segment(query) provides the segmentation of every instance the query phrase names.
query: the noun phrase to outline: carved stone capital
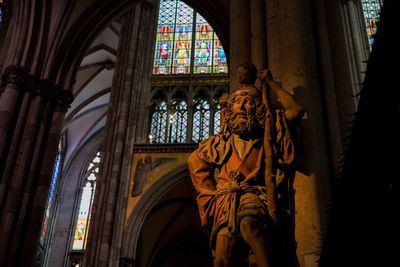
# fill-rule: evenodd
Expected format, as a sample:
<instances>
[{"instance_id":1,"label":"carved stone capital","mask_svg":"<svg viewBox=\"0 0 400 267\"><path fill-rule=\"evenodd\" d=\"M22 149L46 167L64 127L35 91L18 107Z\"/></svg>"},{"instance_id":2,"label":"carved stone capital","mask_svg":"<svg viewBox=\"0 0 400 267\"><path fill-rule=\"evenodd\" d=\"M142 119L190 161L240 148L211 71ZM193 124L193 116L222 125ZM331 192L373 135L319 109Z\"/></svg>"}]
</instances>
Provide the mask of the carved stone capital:
<instances>
[{"instance_id":1,"label":"carved stone capital","mask_svg":"<svg viewBox=\"0 0 400 267\"><path fill-rule=\"evenodd\" d=\"M73 96L72 92L67 90L62 90L60 87L56 87L54 91L53 92L53 99L52 99L55 103L58 109L59 108L61 109L65 112L70 106L73 100Z\"/></svg>"},{"instance_id":2,"label":"carved stone capital","mask_svg":"<svg viewBox=\"0 0 400 267\"><path fill-rule=\"evenodd\" d=\"M27 77L25 70L19 66L13 65L9 65L5 70L1 78L1 88L3 88L8 84L15 84L18 88L23 89L26 81L26 75Z\"/></svg>"},{"instance_id":3,"label":"carved stone capital","mask_svg":"<svg viewBox=\"0 0 400 267\"><path fill-rule=\"evenodd\" d=\"M34 95L38 95L38 88L40 83L40 79L38 77L31 75L27 75L26 86L27 91L32 94L33 93Z\"/></svg>"}]
</instances>

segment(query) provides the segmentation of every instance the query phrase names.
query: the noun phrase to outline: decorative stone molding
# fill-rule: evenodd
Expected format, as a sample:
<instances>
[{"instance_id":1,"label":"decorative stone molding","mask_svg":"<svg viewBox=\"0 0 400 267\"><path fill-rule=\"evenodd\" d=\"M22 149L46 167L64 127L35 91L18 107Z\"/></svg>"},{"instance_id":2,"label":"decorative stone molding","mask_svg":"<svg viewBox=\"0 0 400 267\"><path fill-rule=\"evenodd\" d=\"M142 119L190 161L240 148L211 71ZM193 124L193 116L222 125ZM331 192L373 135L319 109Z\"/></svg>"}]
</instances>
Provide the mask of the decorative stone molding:
<instances>
[{"instance_id":1,"label":"decorative stone molding","mask_svg":"<svg viewBox=\"0 0 400 267\"><path fill-rule=\"evenodd\" d=\"M1 92L2 92L7 84L15 84L19 89L23 88L26 81L26 76L27 76L25 71L22 67L14 65L9 65L5 70L1 78Z\"/></svg>"},{"instance_id":2,"label":"decorative stone molding","mask_svg":"<svg viewBox=\"0 0 400 267\"><path fill-rule=\"evenodd\" d=\"M64 110L68 109L70 105L73 100L73 96L70 91L64 90L60 87L53 85L49 80L45 79L39 79L33 75L29 75L27 82L27 90L33 95L37 96L41 96L45 101L49 101L53 103L58 107Z\"/></svg>"},{"instance_id":3,"label":"decorative stone molding","mask_svg":"<svg viewBox=\"0 0 400 267\"><path fill-rule=\"evenodd\" d=\"M133 149L134 154L135 153L188 153L192 152L198 147L198 143L165 143L161 144L136 144Z\"/></svg>"},{"instance_id":4,"label":"decorative stone molding","mask_svg":"<svg viewBox=\"0 0 400 267\"><path fill-rule=\"evenodd\" d=\"M41 95L39 87L40 87L41 83L40 79L37 77L33 75L28 75L27 78L26 83L26 87L27 91L34 95Z\"/></svg>"},{"instance_id":5,"label":"decorative stone molding","mask_svg":"<svg viewBox=\"0 0 400 267\"><path fill-rule=\"evenodd\" d=\"M12 65L7 67L3 74L1 78L1 82L0 93L4 91L7 84L15 84L18 90L25 90L31 94L35 96L41 96L45 100L53 102L59 108L66 111L69 107L73 100L73 96L71 92L63 89L52 84L49 80L45 79L40 79L36 76L27 74L23 68L15 65Z\"/></svg>"},{"instance_id":6,"label":"decorative stone molding","mask_svg":"<svg viewBox=\"0 0 400 267\"><path fill-rule=\"evenodd\" d=\"M60 89L62 88L56 87L52 94L52 101L54 101L57 107L65 111L69 108L73 100L73 95L71 91L65 90Z\"/></svg>"}]
</instances>

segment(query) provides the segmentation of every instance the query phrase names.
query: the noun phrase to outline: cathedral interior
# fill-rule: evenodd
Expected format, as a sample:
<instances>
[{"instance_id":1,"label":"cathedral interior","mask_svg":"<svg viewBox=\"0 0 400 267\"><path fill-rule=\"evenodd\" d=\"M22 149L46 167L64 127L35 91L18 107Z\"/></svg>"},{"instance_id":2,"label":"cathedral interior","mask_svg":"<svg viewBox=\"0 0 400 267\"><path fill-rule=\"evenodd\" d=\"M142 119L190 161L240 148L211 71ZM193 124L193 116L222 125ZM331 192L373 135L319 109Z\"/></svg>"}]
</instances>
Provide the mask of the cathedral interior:
<instances>
[{"instance_id":1,"label":"cathedral interior","mask_svg":"<svg viewBox=\"0 0 400 267\"><path fill-rule=\"evenodd\" d=\"M187 164L188 157L201 141L220 132L224 96L239 85L235 72L241 62L250 60L259 69L267 67L274 73L274 79L303 105L306 112L300 123L298 138L299 157L294 176L287 188L291 259L292 267L375 266L394 266L398 224L395 214L397 198L400 126L399 95L400 54L396 39L400 23L396 18L400 5L397 0L315 0L305 1L283 0L51 0L40 1L19 0L0 0L0 266L45 266L204 267L213 266L208 230L201 226L196 201L196 193L191 181Z\"/></svg>"}]
</instances>

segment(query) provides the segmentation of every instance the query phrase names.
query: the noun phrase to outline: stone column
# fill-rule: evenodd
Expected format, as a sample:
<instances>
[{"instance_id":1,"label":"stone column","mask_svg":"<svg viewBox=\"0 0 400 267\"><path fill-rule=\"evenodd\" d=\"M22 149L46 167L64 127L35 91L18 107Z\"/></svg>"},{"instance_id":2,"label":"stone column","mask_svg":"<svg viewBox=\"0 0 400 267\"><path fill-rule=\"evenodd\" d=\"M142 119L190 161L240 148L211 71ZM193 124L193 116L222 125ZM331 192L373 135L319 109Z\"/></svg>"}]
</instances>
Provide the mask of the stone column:
<instances>
[{"instance_id":1,"label":"stone column","mask_svg":"<svg viewBox=\"0 0 400 267\"><path fill-rule=\"evenodd\" d=\"M26 78L26 74L23 69L17 66L8 66L1 78L0 99L0 162L5 162L4 161L6 148L7 145L6 142L10 128L12 124L18 104L18 100L20 100L20 96L23 95ZM0 188L0 201L2 194ZM0 163L0 168L5 166ZM1 207L1 200L0 205Z\"/></svg>"},{"instance_id":2,"label":"stone column","mask_svg":"<svg viewBox=\"0 0 400 267\"><path fill-rule=\"evenodd\" d=\"M267 54L266 31L266 13L265 0L253 0L249 1L243 0L232 0L230 4L230 60L229 64L230 68L230 90L231 92L237 88L238 84L236 76L236 72L239 64L244 61L251 61L256 65L257 69L261 69L263 67L267 67Z\"/></svg>"},{"instance_id":3,"label":"stone column","mask_svg":"<svg viewBox=\"0 0 400 267\"><path fill-rule=\"evenodd\" d=\"M61 125L66 108L60 113L57 103L62 99L63 103L69 102L72 98L69 92L62 93L47 81L41 80L33 76L28 76L25 82L20 86L27 89L20 97L20 104L15 104L13 120L17 122L14 127L9 127L8 134L13 137L8 139L3 154L5 163L0 170L2 185L0 221L0 265L5 266L24 266L33 265L48 193L53 166L58 144L59 135L61 131ZM53 154L46 152L49 150L55 150ZM53 142L46 142L53 139L58 139ZM40 206L40 212L35 211ZM21 250L23 253L21 258Z\"/></svg>"},{"instance_id":4,"label":"stone column","mask_svg":"<svg viewBox=\"0 0 400 267\"><path fill-rule=\"evenodd\" d=\"M329 164L329 151L326 138L328 134L326 123L323 95L324 82L320 73L332 67L321 63L318 52L320 48L319 36L316 27L319 22L316 17L314 6L315 1L270 0L267 4L267 28L268 56L269 66L273 73L276 80L281 81L282 87L291 92L306 109L306 114L301 123L301 131L300 142L302 153L295 177L293 181L293 196L294 200L293 213L296 256L300 266L317 266L318 254L321 238L321 230L326 211L329 188L328 184L332 174Z\"/></svg>"},{"instance_id":5,"label":"stone column","mask_svg":"<svg viewBox=\"0 0 400 267\"><path fill-rule=\"evenodd\" d=\"M266 31L265 0L251 0L250 3L251 30L251 60L256 66L258 70L263 67L267 67L267 54Z\"/></svg>"},{"instance_id":6,"label":"stone column","mask_svg":"<svg viewBox=\"0 0 400 267\"><path fill-rule=\"evenodd\" d=\"M230 3L230 58L229 62L230 84L230 91L232 92L239 86L235 73L236 75L237 68L240 63L244 61L251 61L251 41L250 34L251 30L250 25L250 6L248 0L231 0Z\"/></svg>"},{"instance_id":7,"label":"stone column","mask_svg":"<svg viewBox=\"0 0 400 267\"><path fill-rule=\"evenodd\" d=\"M93 212L87 250L84 261L87 266L102 266L119 265L123 237L125 213L133 148L135 142L144 142L146 138L146 124L149 116L142 112L146 110L150 89L151 62L157 11L155 1L145 1L134 6L123 18L120 43L117 57L116 68L111 95L109 112L107 120L107 127L108 131L103 154L103 167L99 179L94 203Z\"/></svg>"},{"instance_id":8,"label":"stone column","mask_svg":"<svg viewBox=\"0 0 400 267\"><path fill-rule=\"evenodd\" d=\"M41 122L35 152L31 161L36 168L30 168L28 176L28 182L35 185L28 196L25 192L23 204L29 203L29 196L32 200L28 219L27 228L24 232L24 240L22 246L20 246L18 253L22 255L21 260L22 266L27 266L35 260L38 241L40 236L40 232L41 226L45 212L52 176L55 160L58 150L59 141L65 114L69 106L73 99L71 92L59 89L54 87L54 91L50 97L49 102L44 111L44 121ZM19 219L18 226L22 228L24 222ZM14 245L19 245L18 243L14 242Z\"/></svg>"}]
</instances>

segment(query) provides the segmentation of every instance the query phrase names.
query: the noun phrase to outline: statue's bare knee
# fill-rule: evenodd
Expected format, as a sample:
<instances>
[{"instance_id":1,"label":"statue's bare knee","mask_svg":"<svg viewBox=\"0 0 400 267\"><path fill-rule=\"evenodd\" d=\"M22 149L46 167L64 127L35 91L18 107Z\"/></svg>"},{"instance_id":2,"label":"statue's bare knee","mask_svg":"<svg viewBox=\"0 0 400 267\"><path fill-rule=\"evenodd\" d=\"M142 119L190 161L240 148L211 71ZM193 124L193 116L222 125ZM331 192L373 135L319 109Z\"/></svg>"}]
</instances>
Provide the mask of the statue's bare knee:
<instances>
[{"instance_id":1,"label":"statue's bare knee","mask_svg":"<svg viewBox=\"0 0 400 267\"><path fill-rule=\"evenodd\" d=\"M263 227L262 223L256 218L249 216L243 218L240 222L240 228L241 234L243 238L246 242L251 242L255 240L260 238L264 238L264 234Z\"/></svg>"},{"instance_id":2,"label":"statue's bare knee","mask_svg":"<svg viewBox=\"0 0 400 267\"><path fill-rule=\"evenodd\" d=\"M216 246L215 252L214 267L227 267L232 266L232 254L233 248L235 244L235 240L230 237L230 233L228 232L227 228L222 228L217 235Z\"/></svg>"}]
</instances>

